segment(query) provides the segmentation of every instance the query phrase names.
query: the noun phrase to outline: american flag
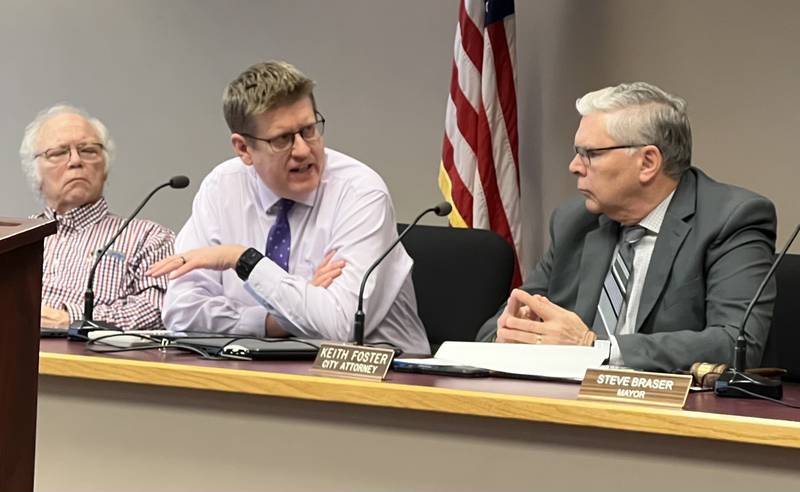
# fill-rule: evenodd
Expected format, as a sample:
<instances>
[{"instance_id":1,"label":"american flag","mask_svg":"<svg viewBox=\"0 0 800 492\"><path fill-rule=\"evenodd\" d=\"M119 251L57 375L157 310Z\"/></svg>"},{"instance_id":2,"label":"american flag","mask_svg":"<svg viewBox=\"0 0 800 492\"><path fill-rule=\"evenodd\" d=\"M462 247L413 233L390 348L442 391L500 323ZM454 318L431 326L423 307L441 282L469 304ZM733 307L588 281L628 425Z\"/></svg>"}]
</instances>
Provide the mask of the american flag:
<instances>
[{"instance_id":1,"label":"american flag","mask_svg":"<svg viewBox=\"0 0 800 492\"><path fill-rule=\"evenodd\" d=\"M507 240L515 249L515 269L512 286L518 286L521 282L519 259L521 255L521 227L519 219L519 204L520 200L516 89L515 17L513 0L461 0L458 25L456 30L450 88L445 121L445 132L439 174L439 186L444 196L454 207L449 219L452 226L491 229Z\"/></svg>"}]
</instances>

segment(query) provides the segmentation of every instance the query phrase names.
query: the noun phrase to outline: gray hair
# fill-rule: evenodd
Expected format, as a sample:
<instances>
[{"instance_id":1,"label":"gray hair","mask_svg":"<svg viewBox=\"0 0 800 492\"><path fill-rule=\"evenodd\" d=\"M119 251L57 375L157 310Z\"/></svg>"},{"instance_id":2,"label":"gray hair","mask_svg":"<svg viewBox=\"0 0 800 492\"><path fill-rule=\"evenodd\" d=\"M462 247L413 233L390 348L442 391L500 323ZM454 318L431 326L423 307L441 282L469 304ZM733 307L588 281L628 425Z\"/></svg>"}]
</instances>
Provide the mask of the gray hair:
<instances>
[{"instance_id":1,"label":"gray hair","mask_svg":"<svg viewBox=\"0 0 800 492\"><path fill-rule=\"evenodd\" d=\"M105 125L98 119L92 116L82 109L66 104L57 104L38 113L34 120L26 126L24 134L19 150L22 168L28 182L35 193L40 193L41 185L41 175L34 156L37 152L35 146L38 140L41 127L50 119L56 116L64 114L74 114L85 118L95 130L102 145L105 159L105 174L108 175L111 162L114 155L115 145Z\"/></svg>"},{"instance_id":2,"label":"gray hair","mask_svg":"<svg viewBox=\"0 0 800 492\"><path fill-rule=\"evenodd\" d=\"M304 97L309 96L316 112L316 104L313 94L314 82L292 65L283 61L269 61L253 65L240 74L237 78L230 82L223 93L223 111L226 122L232 133L248 133L253 131L253 116L264 113L276 107L294 103Z\"/></svg>"},{"instance_id":3,"label":"gray hair","mask_svg":"<svg viewBox=\"0 0 800 492\"><path fill-rule=\"evenodd\" d=\"M576 101L576 108L582 116L598 112L607 113L606 126L609 135L620 144L652 144L658 147L663 157L665 174L677 179L691 166L692 139L691 130L687 113L687 104L684 99L670 94L655 86L644 82L633 82L605 88L588 93Z\"/></svg>"}]
</instances>

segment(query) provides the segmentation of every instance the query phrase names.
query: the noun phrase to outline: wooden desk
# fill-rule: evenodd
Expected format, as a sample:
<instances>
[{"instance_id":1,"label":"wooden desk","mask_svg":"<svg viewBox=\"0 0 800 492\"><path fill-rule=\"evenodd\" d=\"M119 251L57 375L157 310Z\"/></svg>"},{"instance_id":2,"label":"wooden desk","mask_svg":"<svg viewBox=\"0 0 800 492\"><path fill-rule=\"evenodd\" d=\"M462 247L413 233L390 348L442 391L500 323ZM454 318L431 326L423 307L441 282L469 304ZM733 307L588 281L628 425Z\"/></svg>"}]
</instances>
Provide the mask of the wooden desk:
<instances>
[{"instance_id":1,"label":"wooden desk","mask_svg":"<svg viewBox=\"0 0 800 492\"><path fill-rule=\"evenodd\" d=\"M108 356L87 355L81 344L45 340L40 357L40 404L37 479L38 489L307 489L455 489L460 490L515 489L596 489L633 490L683 487L715 489L794 488L800 483L800 411L763 402L719 399L708 393L691 395L685 411L575 400L578 385L499 379L465 379L394 373L386 383L373 383L308 376L306 362L205 362L188 355L155 352ZM800 401L800 387L786 386L787 399Z\"/></svg>"}]
</instances>

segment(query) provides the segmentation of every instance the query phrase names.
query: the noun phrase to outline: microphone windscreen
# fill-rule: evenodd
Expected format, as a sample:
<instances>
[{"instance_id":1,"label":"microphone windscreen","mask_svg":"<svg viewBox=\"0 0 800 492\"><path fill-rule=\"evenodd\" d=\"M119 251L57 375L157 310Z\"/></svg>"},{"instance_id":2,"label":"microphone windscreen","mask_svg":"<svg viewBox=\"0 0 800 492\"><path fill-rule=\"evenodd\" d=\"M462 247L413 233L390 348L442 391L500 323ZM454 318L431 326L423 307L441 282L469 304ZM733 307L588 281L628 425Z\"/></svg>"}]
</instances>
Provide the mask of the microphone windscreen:
<instances>
[{"instance_id":1,"label":"microphone windscreen","mask_svg":"<svg viewBox=\"0 0 800 492\"><path fill-rule=\"evenodd\" d=\"M451 213L452 209L452 207L450 203L446 202L441 202L441 203L437 205L434 209L434 213L435 212L437 216L445 216Z\"/></svg>"},{"instance_id":2,"label":"microphone windscreen","mask_svg":"<svg viewBox=\"0 0 800 492\"><path fill-rule=\"evenodd\" d=\"M190 181L187 176L179 175L180 176L175 176L170 179L169 184L170 188L180 189L185 188L189 185Z\"/></svg>"}]
</instances>

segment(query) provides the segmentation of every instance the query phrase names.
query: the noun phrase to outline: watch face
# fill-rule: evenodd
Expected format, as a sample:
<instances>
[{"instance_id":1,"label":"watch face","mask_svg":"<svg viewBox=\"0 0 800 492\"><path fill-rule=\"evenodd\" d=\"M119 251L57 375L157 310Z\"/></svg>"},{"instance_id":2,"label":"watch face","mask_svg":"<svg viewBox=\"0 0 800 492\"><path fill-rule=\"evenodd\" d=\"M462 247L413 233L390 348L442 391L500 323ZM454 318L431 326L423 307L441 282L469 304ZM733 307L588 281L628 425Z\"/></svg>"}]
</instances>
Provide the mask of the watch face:
<instances>
[{"instance_id":1,"label":"watch face","mask_svg":"<svg viewBox=\"0 0 800 492\"><path fill-rule=\"evenodd\" d=\"M237 262L235 270L238 276L243 280L247 280L251 272L255 266L264 256L254 248L250 248L242 254Z\"/></svg>"},{"instance_id":2,"label":"watch face","mask_svg":"<svg viewBox=\"0 0 800 492\"><path fill-rule=\"evenodd\" d=\"M261 253L251 247L250 249L246 250L245 255L245 259L247 263L253 265L261 259L262 257Z\"/></svg>"}]
</instances>

